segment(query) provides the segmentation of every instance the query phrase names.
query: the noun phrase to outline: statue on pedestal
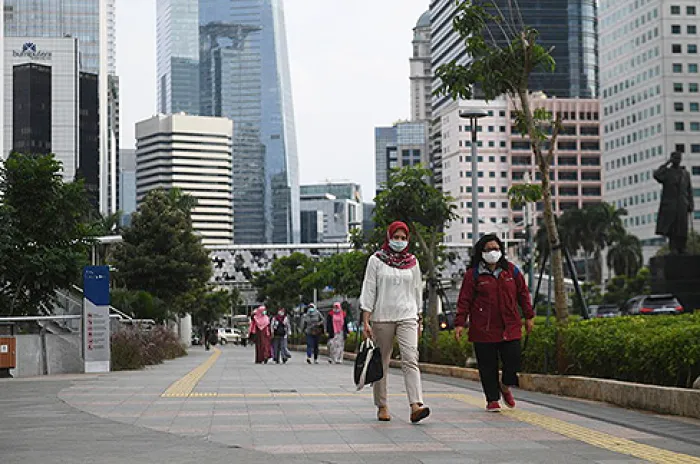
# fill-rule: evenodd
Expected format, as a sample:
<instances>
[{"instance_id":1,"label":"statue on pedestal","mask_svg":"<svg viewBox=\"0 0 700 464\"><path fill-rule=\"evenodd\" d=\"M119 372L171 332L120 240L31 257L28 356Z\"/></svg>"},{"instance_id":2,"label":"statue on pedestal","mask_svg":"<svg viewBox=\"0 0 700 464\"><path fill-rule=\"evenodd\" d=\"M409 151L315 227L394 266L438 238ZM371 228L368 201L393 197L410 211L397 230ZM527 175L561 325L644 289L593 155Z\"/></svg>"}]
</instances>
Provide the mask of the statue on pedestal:
<instances>
[{"instance_id":1,"label":"statue on pedestal","mask_svg":"<svg viewBox=\"0 0 700 464\"><path fill-rule=\"evenodd\" d=\"M671 254L685 254L688 236L689 214L694 211L693 194L690 175L686 169L680 165L683 155L679 152L672 152L670 160L654 171L653 175L655 180L663 185L656 228L656 234L669 237Z\"/></svg>"}]
</instances>

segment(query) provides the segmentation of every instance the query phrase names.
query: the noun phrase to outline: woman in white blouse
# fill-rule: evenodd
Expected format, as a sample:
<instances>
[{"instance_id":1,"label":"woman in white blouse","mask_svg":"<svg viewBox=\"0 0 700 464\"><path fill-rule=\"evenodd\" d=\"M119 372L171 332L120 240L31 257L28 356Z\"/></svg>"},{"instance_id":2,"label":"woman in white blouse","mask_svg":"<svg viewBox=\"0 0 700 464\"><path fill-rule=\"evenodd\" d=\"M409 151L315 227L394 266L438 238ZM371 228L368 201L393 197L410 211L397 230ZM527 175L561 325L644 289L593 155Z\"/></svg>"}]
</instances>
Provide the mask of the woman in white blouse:
<instances>
[{"instance_id":1,"label":"woman in white blouse","mask_svg":"<svg viewBox=\"0 0 700 464\"><path fill-rule=\"evenodd\" d=\"M389 226L383 247L369 258L360 299L365 337L373 339L380 349L385 373L383 379L373 385L374 401L378 409L377 418L381 421L391 421L387 400L387 377L395 335L400 349L402 369L408 398L411 408L410 422L416 423L429 416L431 410L423 404L421 378L418 363L418 339L422 297L422 280L420 268L415 256L408 252L409 229L405 223L396 221Z\"/></svg>"}]
</instances>

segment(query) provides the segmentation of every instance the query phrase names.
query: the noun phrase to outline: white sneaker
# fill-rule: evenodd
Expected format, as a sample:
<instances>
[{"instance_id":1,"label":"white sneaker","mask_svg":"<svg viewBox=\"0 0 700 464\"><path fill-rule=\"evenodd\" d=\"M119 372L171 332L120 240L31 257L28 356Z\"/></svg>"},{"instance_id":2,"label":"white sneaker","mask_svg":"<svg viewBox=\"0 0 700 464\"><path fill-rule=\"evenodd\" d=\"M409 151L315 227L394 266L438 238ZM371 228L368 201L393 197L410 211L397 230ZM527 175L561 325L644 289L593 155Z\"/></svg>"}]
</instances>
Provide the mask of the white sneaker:
<instances>
[{"instance_id":1,"label":"white sneaker","mask_svg":"<svg viewBox=\"0 0 700 464\"><path fill-rule=\"evenodd\" d=\"M318 359L315 359L314 362L314 364L319 364L319 363Z\"/></svg>"}]
</instances>

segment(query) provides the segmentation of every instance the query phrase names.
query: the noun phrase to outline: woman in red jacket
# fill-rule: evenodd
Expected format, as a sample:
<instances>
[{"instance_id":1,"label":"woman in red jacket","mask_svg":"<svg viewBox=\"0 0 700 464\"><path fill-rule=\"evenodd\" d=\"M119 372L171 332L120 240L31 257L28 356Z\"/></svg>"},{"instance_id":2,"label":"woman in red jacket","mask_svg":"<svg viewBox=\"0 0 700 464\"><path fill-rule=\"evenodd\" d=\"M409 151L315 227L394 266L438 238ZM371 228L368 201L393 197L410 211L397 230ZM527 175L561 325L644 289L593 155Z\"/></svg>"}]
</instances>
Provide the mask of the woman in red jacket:
<instances>
[{"instance_id":1,"label":"woman in red jacket","mask_svg":"<svg viewBox=\"0 0 700 464\"><path fill-rule=\"evenodd\" d=\"M510 387L519 385L517 374L520 368L522 328L523 324L518 305L524 313L526 330L529 334L534 325L534 315L529 292L522 273L516 266L505 258L503 242L495 235L491 234L482 237L474 247L470 263L465 274L459 296L455 323L457 339L461 338L464 326L469 326L469 340L473 343L482 385L487 401L486 411L500 412L499 400L502 395L507 406L511 408L515 407L515 401ZM502 364L502 378L499 384L499 357Z\"/></svg>"}]
</instances>

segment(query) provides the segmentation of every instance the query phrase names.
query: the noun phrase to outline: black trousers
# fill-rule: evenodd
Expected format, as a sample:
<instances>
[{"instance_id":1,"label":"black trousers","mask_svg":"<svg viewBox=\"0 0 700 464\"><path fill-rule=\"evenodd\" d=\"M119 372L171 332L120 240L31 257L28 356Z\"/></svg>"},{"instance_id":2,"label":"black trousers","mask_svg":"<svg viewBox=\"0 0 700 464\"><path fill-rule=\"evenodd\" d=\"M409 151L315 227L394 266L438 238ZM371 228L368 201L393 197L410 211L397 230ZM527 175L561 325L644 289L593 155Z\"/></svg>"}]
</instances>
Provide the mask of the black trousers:
<instances>
[{"instance_id":1,"label":"black trousers","mask_svg":"<svg viewBox=\"0 0 700 464\"><path fill-rule=\"evenodd\" d=\"M514 340L494 343L474 343L474 349L477 360L480 377L483 389L488 402L499 400L501 395L499 379L499 357L502 364L502 374L501 383L506 386L518 386L518 379L517 374L520 369L521 357L521 345L520 340Z\"/></svg>"}]
</instances>

